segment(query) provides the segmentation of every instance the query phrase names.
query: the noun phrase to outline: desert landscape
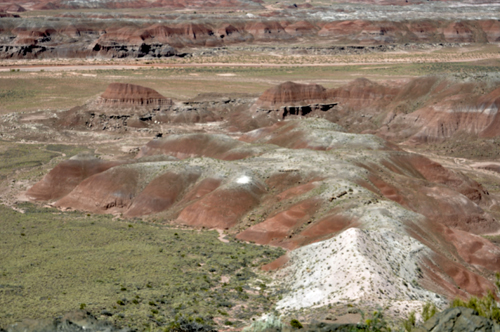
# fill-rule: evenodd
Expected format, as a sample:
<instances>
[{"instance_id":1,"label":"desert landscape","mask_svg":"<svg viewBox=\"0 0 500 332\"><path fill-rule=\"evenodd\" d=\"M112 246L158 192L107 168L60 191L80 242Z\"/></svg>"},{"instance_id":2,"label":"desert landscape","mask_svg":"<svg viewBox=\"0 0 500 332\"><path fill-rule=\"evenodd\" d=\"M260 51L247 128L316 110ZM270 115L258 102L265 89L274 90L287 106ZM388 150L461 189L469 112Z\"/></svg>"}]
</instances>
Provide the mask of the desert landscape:
<instances>
[{"instance_id":1,"label":"desert landscape","mask_svg":"<svg viewBox=\"0 0 500 332\"><path fill-rule=\"evenodd\" d=\"M490 0L450 1L390 0L335 1L321 0L276 1L262 0L50 0L22 1L0 0L0 331L16 332L55 331L246 331L496 331L500 329L500 56L500 3Z\"/></svg>"}]
</instances>

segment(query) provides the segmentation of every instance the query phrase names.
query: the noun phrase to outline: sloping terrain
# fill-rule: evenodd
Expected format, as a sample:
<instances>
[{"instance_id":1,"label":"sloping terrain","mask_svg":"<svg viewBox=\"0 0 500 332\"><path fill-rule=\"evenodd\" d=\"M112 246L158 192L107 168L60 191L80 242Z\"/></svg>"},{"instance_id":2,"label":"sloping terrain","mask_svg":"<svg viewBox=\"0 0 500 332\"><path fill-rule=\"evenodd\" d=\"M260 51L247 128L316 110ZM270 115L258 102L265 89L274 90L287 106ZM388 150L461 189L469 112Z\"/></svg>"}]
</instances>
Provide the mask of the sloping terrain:
<instances>
[{"instance_id":1,"label":"sloping terrain","mask_svg":"<svg viewBox=\"0 0 500 332\"><path fill-rule=\"evenodd\" d=\"M287 101L273 101L281 96L276 90L283 89L284 84L266 91L254 104L251 109L276 108L282 110L278 118L283 118L288 104L292 110L295 97L309 107L323 103L330 103L328 112L315 114L340 124L352 132L374 133L387 139L398 142L424 143L441 142L462 135L484 138L494 138L500 135L498 123L499 87L500 83L496 77L484 80L481 76L464 80L448 76L428 76L404 81L391 81L380 83L361 78L335 89L326 89L320 86L311 86L318 96L311 98L298 90L288 89L290 96ZM276 117L265 112L267 117L276 119Z\"/></svg>"},{"instance_id":2,"label":"sloping terrain","mask_svg":"<svg viewBox=\"0 0 500 332\"><path fill-rule=\"evenodd\" d=\"M206 94L184 101L163 97L171 94L153 81L143 80L145 86L110 82L127 80L111 77L86 104L68 110L9 113L1 117L2 138L12 140L27 139L26 146L43 143L35 148L48 155L56 153L58 162L39 170L26 181L2 183L12 196L10 203L26 198L69 214L73 210L85 211L76 215L109 214L132 223L142 220L177 228L216 229L233 240L286 249L287 254L261 267L276 280L268 287L269 300L283 313L296 314L302 309L344 307L351 303L368 310L384 306L392 316L402 317L429 301L441 307L454 297L481 296L494 287L493 277L500 265L500 249L493 243L500 230L497 182L491 184L486 180L496 177L496 162L471 163L467 171L443 159L430 158L408 151L439 142L459 142L464 135L480 140L495 138L498 85L495 74L471 76L448 75L373 81L360 78L330 89L317 84L286 82L273 87L268 83L261 94ZM82 143L97 154L65 155ZM72 149L47 146L69 140L76 144ZM455 113L467 114L457 120Z\"/></svg>"},{"instance_id":3,"label":"sloping terrain","mask_svg":"<svg viewBox=\"0 0 500 332\"><path fill-rule=\"evenodd\" d=\"M130 217L150 215L173 223L203 228L226 229L238 239L290 249L287 258L281 259L268 267L286 266L278 274L276 288L283 296L277 307L285 311L307 307L355 301L365 306L381 305L389 301L397 304L394 310L407 311L429 301L442 305L446 299L454 296L481 295L494 286L488 279L500 263L500 250L488 241L475 235L498 232L500 225L485 209L495 203L481 185L422 156L401 151L373 135L346 134L342 128L323 119L296 119L248 133L242 138L246 143L221 135L200 134L176 135L152 141L143 148L135 160L100 171L83 179L68 193L61 197L51 196L54 205L61 208L73 208L100 213L112 213ZM44 179L26 193L33 198L47 200L37 192L52 182L65 181L70 165L62 163Z\"/></svg>"}]
</instances>

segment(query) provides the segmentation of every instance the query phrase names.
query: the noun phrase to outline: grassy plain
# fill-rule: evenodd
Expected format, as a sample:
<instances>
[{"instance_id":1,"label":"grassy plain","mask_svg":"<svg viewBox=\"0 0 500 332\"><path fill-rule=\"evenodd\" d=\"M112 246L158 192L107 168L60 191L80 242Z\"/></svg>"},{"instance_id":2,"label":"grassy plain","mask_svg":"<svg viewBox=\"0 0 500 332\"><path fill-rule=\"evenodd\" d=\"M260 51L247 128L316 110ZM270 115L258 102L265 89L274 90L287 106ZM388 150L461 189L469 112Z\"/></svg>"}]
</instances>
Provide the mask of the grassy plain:
<instances>
[{"instance_id":1,"label":"grassy plain","mask_svg":"<svg viewBox=\"0 0 500 332\"><path fill-rule=\"evenodd\" d=\"M230 327L240 327L271 308L276 299L267 287L270 279L258 268L285 253L280 249L230 241L226 243L220 242L218 232L181 229L162 224L160 220L146 223L139 219L125 220L106 215L92 215L80 212L65 212L19 201L13 204L17 197L6 197L12 194L24 190L37 181L58 162L80 152L92 151L89 147L59 144L28 144L0 141L0 224L2 229L0 233L0 328L27 318L39 319L59 316L69 311L84 309L103 319L107 319L120 326L128 326L141 330L164 325L182 316L209 324ZM1 204L8 201L12 206Z\"/></svg>"},{"instance_id":2,"label":"grassy plain","mask_svg":"<svg viewBox=\"0 0 500 332\"><path fill-rule=\"evenodd\" d=\"M142 329L150 325L168 323L180 315L197 318L206 322L238 326L252 317L270 309L274 299L268 295L267 278L257 271L260 265L271 261L283 254L283 250L236 242L222 243L215 231L182 230L158 224L144 223L139 220L127 221L114 219L105 215L89 215L78 212L61 212L55 209L41 208L29 203L21 203L17 207L23 214L0 204L2 231L0 239L0 327L25 318L54 317L68 311L83 308L98 316L105 310L112 314L110 320L122 326L130 326Z\"/></svg>"},{"instance_id":3,"label":"grassy plain","mask_svg":"<svg viewBox=\"0 0 500 332\"><path fill-rule=\"evenodd\" d=\"M290 80L298 82L315 83L321 84L328 88L339 86L360 77L378 80L398 79L433 74L497 72L500 60L495 59L467 62L410 62L379 64L366 64L353 62L325 64L321 65L287 62L283 65L273 65L271 59L260 65L240 65L248 58L242 58L233 63L200 63L196 64L180 63L175 66L174 60L150 61L143 61L137 64L143 66L138 69L114 69L78 70L78 62L64 71L55 67L43 71L27 72L28 68L20 67L21 71L0 71L0 114L16 111L51 110L68 109L82 104L103 92L109 83L118 82L137 84L153 88L164 95L179 100L184 100L194 97L200 93L225 93L229 96L233 93L248 93L258 95L271 86Z\"/></svg>"}]
</instances>

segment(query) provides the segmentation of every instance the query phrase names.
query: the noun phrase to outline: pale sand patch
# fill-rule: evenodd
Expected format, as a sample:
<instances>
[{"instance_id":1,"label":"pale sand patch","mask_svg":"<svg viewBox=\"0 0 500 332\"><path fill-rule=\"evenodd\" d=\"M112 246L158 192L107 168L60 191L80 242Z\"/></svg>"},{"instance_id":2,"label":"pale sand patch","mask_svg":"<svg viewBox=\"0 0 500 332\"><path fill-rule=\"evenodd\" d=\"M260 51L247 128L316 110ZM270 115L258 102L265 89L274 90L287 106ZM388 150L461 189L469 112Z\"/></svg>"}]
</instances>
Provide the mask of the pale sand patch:
<instances>
[{"instance_id":1,"label":"pale sand patch","mask_svg":"<svg viewBox=\"0 0 500 332\"><path fill-rule=\"evenodd\" d=\"M224 231L221 229L216 229L219 234L218 239L222 242L227 243L230 241L224 238L225 236Z\"/></svg>"},{"instance_id":2,"label":"pale sand patch","mask_svg":"<svg viewBox=\"0 0 500 332\"><path fill-rule=\"evenodd\" d=\"M290 258L289 265L277 272L275 280L280 280L280 285L289 290L277 304L277 309L284 312L309 307L318 307L339 302L352 303L369 303L382 305L389 301L394 310L404 311L419 308L426 302L434 302L439 308L445 304L445 299L421 287L414 281L419 279L418 263L421 257L431 250L424 245L411 237L385 228L365 230L352 228L331 239L305 246L289 253Z\"/></svg>"},{"instance_id":3,"label":"pale sand patch","mask_svg":"<svg viewBox=\"0 0 500 332\"><path fill-rule=\"evenodd\" d=\"M236 74L232 73L223 73L221 74L216 74L217 76L228 77L236 76Z\"/></svg>"}]
</instances>

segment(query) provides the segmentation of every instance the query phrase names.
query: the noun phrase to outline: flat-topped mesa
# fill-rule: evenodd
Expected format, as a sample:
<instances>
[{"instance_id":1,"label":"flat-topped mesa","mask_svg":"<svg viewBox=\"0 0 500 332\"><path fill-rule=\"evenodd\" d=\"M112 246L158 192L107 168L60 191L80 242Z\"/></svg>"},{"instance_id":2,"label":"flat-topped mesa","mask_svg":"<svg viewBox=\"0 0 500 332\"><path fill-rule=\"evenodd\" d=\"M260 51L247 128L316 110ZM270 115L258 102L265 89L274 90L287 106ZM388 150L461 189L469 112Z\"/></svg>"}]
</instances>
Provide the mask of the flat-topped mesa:
<instances>
[{"instance_id":1,"label":"flat-topped mesa","mask_svg":"<svg viewBox=\"0 0 500 332\"><path fill-rule=\"evenodd\" d=\"M337 104L333 99L328 97L327 90L323 86L316 84L301 84L288 81L269 89L264 92L254 104L253 109L258 112L265 111L270 114L274 111L277 116L284 118L290 115L300 115L304 116L314 111L327 111Z\"/></svg>"},{"instance_id":2,"label":"flat-topped mesa","mask_svg":"<svg viewBox=\"0 0 500 332\"><path fill-rule=\"evenodd\" d=\"M155 90L145 87L137 85L122 83L111 83L99 99L98 103L106 106L131 107L138 107L147 106L160 107L173 105L172 100L160 94Z\"/></svg>"}]
</instances>

